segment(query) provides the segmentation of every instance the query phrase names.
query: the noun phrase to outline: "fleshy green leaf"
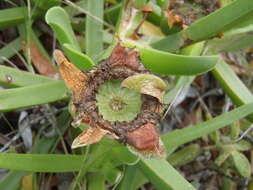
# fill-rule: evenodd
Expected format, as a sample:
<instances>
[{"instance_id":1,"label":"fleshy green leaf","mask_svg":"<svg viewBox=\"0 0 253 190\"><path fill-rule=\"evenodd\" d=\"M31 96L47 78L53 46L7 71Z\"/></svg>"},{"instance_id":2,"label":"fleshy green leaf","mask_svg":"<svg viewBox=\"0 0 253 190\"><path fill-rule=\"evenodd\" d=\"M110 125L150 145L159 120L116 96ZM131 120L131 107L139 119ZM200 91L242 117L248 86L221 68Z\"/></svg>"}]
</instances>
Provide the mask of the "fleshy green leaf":
<instances>
[{"instance_id":1,"label":"fleshy green leaf","mask_svg":"<svg viewBox=\"0 0 253 190\"><path fill-rule=\"evenodd\" d=\"M59 7L53 7L47 11L45 18L47 23L53 28L57 36L57 38L61 44L62 45L66 43L66 44L70 44L78 51L80 51L80 48L76 39L70 23L70 19L69 17L63 8Z\"/></svg>"},{"instance_id":2,"label":"fleshy green leaf","mask_svg":"<svg viewBox=\"0 0 253 190\"><path fill-rule=\"evenodd\" d=\"M138 163L138 165L141 170L145 175L157 189L162 190L197 190L180 175L166 160L160 159L148 159L146 160L140 160L142 161Z\"/></svg>"},{"instance_id":3,"label":"fleshy green leaf","mask_svg":"<svg viewBox=\"0 0 253 190\"><path fill-rule=\"evenodd\" d=\"M91 58L84 54L79 52L80 51L76 51L71 44L64 44L63 47L64 51L67 52L68 58L69 56L71 60L74 64L76 66L80 69L82 69L87 70L92 68L95 64L91 59Z\"/></svg>"},{"instance_id":4,"label":"fleshy green leaf","mask_svg":"<svg viewBox=\"0 0 253 190\"><path fill-rule=\"evenodd\" d=\"M88 57L82 53L74 34L73 30L71 26L70 19L69 17L63 8L59 7L53 7L47 11L47 13L45 17L46 21L53 29L56 34L57 38L71 62L75 65L80 69L87 69L91 68L94 64L89 57Z\"/></svg>"},{"instance_id":5,"label":"fleshy green leaf","mask_svg":"<svg viewBox=\"0 0 253 190\"><path fill-rule=\"evenodd\" d=\"M0 65L0 84L2 84L5 86L12 86L10 87L17 86L26 86L39 84L51 82L56 81L56 80L50 78L44 77L40 75L34 74L9 67ZM1 95L1 90L0 93Z\"/></svg>"},{"instance_id":6,"label":"fleshy green leaf","mask_svg":"<svg viewBox=\"0 0 253 190\"><path fill-rule=\"evenodd\" d=\"M68 90L63 81L54 81L56 82L51 82L23 87L13 89L1 90L0 91L0 100L1 98L0 107L0 112L27 107L41 104L45 104L51 102L64 99L67 97L66 94Z\"/></svg>"},{"instance_id":7,"label":"fleshy green leaf","mask_svg":"<svg viewBox=\"0 0 253 190\"><path fill-rule=\"evenodd\" d=\"M178 55L160 51L154 49L148 48L140 48L140 55L143 65L151 71L158 74L165 75L194 75L203 73L208 71L212 69L215 65L218 60L218 56L190 56Z\"/></svg>"},{"instance_id":8,"label":"fleshy green leaf","mask_svg":"<svg viewBox=\"0 0 253 190\"><path fill-rule=\"evenodd\" d=\"M83 158L83 156L73 155L68 155L46 154L21 154L7 153L4 153L0 154L0 168L15 170L29 171L36 172L63 172L78 171L82 162Z\"/></svg>"}]
</instances>

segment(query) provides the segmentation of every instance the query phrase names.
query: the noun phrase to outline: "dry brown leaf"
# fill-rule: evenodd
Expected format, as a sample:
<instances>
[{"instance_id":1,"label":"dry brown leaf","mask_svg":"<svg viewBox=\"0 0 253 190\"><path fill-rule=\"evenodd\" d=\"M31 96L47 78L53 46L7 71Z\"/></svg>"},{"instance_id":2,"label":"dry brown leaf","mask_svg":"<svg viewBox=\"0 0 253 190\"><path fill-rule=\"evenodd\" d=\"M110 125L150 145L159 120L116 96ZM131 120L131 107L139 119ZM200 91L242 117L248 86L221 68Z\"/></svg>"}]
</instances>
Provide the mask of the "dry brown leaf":
<instances>
[{"instance_id":1,"label":"dry brown leaf","mask_svg":"<svg viewBox=\"0 0 253 190\"><path fill-rule=\"evenodd\" d=\"M32 41L30 41L30 46L31 56L32 62L35 67L39 73L45 76L50 77L55 77L56 73L56 71L52 64L51 64L50 60L49 60L44 56L41 53L34 42ZM26 45L25 41L22 41L23 45L22 50L25 51L25 47Z\"/></svg>"}]
</instances>

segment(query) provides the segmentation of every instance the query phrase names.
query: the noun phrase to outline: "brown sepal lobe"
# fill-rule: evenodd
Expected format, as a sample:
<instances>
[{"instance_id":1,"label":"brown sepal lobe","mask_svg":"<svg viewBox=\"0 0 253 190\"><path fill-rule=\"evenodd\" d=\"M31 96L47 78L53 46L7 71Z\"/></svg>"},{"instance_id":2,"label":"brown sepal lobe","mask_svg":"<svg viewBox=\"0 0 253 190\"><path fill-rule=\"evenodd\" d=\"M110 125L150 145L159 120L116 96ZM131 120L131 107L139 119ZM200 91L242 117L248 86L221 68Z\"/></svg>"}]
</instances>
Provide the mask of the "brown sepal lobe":
<instances>
[{"instance_id":1,"label":"brown sepal lobe","mask_svg":"<svg viewBox=\"0 0 253 190\"><path fill-rule=\"evenodd\" d=\"M115 66L124 66L132 68L130 69L138 70L140 66L139 62L139 53L133 49L122 46L119 42L114 49L113 48L112 54L109 59L109 63L114 67Z\"/></svg>"},{"instance_id":2,"label":"brown sepal lobe","mask_svg":"<svg viewBox=\"0 0 253 190\"><path fill-rule=\"evenodd\" d=\"M164 150L161 144L160 145L160 140L159 135L154 125L150 123L148 123L140 127L133 131L129 132L126 133L126 140L127 144L128 144L134 148L134 149L142 154L152 154L159 157L164 156Z\"/></svg>"},{"instance_id":3,"label":"brown sepal lobe","mask_svg":"<svg viewBox=\"0 0 253 190\"><path fill-rule=\"evenodd\" d=\"M89 127L83 131L78 137L76 137L72 144L71 148L75 148L84 146L95 143L99 141L109 132L98 127Z\"/></svg>"},{"instance_id":4,"label":"brown sepal lobe","mask_svg":"<svg viewBox=\"0 0 253 190\"><path fill-rule=\"evenodd\" d=\"M83 89L85 87L88 80L88 77L81 71L72 64L71 64L60 50L55 50L54 53L54 58L57 63L59 66L59 71L61 76L68 88L70 88L73 93L76 102L77 101L81 99L81 93Z\"/></svg>"}]
</instances>

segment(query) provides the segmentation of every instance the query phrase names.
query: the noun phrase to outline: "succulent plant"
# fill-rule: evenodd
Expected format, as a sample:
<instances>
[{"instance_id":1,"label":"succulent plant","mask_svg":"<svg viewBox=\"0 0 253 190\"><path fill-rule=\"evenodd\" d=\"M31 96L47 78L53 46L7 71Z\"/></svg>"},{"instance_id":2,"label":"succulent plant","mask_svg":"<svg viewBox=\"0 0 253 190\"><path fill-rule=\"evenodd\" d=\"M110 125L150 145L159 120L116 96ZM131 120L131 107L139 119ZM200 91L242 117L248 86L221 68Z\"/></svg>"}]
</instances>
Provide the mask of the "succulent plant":
<instances>
[{"instance_id":1,"label":"succulent plant","mask_svg":"<svg viewBox=\"0 0 253 190\"><path fill-rule=\"evenodd\" d=\"M89 126L73 141L72 148L80 147L97 142L105 135L109 136L127 145L131 151L145 157L159 156L164 156L165 152L156 127L159 123L163 108L162 102L164 92L166 88L166 84L163 80L149 72L140 62L138 51L132 48L125 47L118 43L112 52L111 56L107 59L102 61L95 67L88 71L82 71L78 69L66 59L60 50L56 50L54 54L55 59L59 66L59 70L62 77L68 87L72 92L73 106L72 110L75 110L77 117L74 119L73 124L85 123Z\"/></svg>"}]
</instances>

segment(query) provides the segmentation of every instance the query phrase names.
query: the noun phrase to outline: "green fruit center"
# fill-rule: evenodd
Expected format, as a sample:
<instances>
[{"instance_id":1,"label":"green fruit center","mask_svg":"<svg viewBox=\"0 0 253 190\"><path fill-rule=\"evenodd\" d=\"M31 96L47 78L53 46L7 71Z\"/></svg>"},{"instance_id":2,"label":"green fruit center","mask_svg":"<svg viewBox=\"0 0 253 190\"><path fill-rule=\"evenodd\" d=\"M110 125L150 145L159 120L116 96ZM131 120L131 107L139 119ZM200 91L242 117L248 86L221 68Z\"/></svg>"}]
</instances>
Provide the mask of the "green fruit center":
<instances>
[{"instance_id":1,"label":"green fruit center","mask_svg":"<svg viewBox=\"0 0 253 190\"><path fill-rule=\"evenodd\" d=\"M97 104L99 113L103 118L104 119L110 121L131 121L140 113L141 109L142 102L140 93L134 90L126 88L121 88L121 81L115 80L113 81L109 81L99 86L98 92L96 95Z\"/></svg>"},{"instance_id":2,"label":"green fruit center","mask_svg":"<svg viewBox=\"0 0 253 190\"><path fill-rule=\"evenodd\" d=\"M119 97L114 97L110 102L109 104L112 110L115 111L119 111L123 109L123 107L127 104Z\"/></svg>"}]
</instances>

